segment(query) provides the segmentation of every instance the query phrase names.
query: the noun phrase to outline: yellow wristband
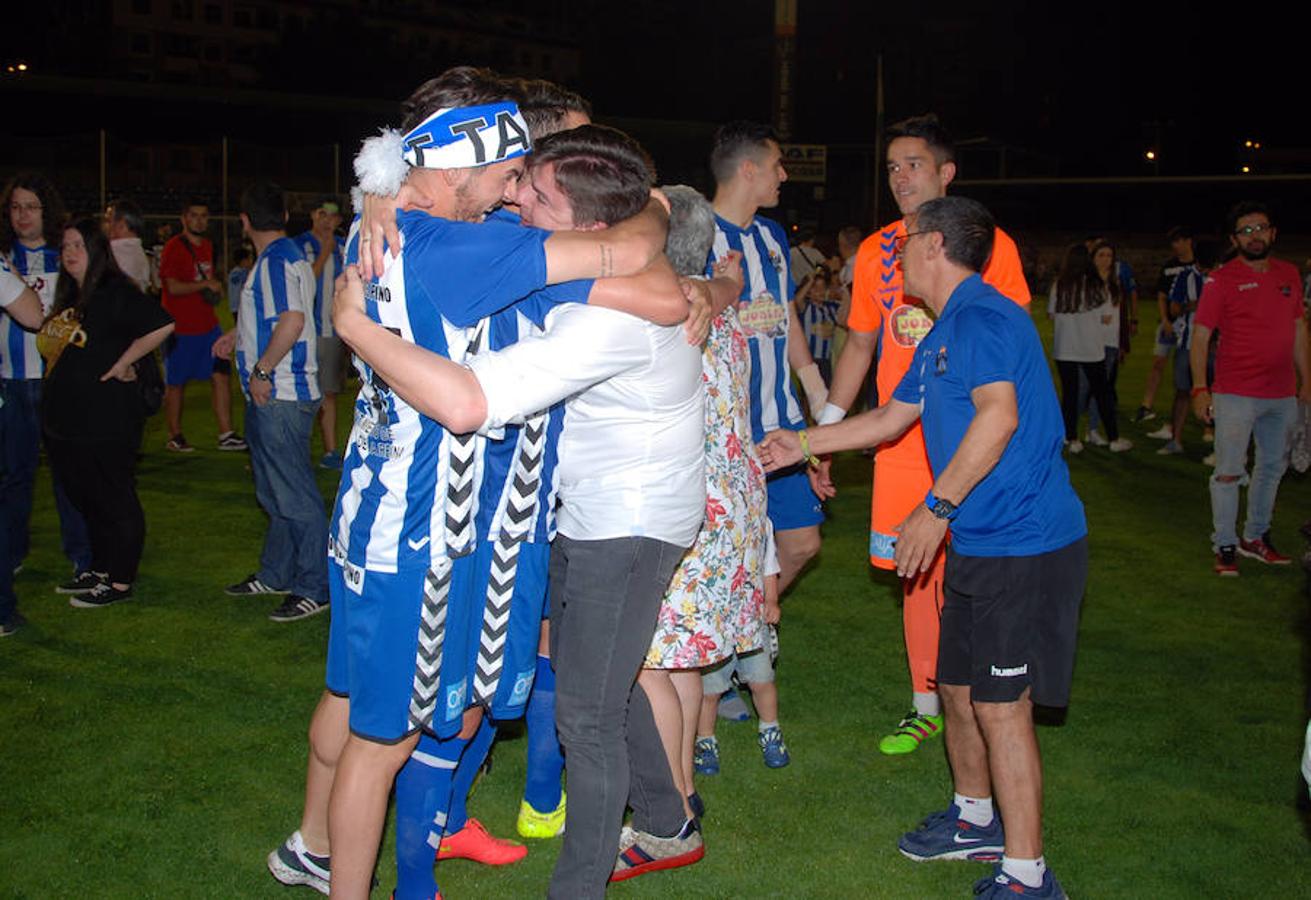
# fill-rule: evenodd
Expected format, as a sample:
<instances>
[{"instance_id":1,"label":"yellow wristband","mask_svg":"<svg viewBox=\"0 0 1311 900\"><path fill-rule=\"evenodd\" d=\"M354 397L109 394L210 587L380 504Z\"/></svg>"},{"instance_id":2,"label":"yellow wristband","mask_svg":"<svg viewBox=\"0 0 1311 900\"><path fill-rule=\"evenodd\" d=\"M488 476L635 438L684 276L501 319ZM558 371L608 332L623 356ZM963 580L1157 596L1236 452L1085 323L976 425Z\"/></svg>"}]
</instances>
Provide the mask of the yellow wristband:
<instances>
[{"instance_id":1,"label":"yellow wristband","mask_svg":"<svg viewBox=\"0 0 1311 900\"><path fill-rule=\"evenodd\" d=\"M814 467L820 466L820 459L811 452L808 433L806 429L800 429L798 433L800 445L802 451L803 457L809 466Z\"/></svg>"}]
</instances>

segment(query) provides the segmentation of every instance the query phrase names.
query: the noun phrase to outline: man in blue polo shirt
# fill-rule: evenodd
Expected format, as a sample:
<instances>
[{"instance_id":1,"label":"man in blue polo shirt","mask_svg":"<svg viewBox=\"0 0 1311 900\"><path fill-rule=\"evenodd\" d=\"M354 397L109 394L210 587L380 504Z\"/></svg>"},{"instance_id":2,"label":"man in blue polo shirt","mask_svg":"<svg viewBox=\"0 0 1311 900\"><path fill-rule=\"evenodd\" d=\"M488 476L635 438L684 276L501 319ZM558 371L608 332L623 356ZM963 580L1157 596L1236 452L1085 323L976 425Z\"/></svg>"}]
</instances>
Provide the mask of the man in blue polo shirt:
<instances>
[{"instance_id":1,"label":"man in blue polo shirt","mask_svg":"<svg viewBox=\"0 0 1311 900\"><path fill-rule=\"evenodd\" d=\"M979 275L991 252L995 225L989 212L973 200L948 196L923 204L899 246L907 293L923 298L938 318L892 398L874 411L808 432L774 431L760 445L767 470L777 469L818 454L883 444L921 418L934 484L925 499L901 525L894 559L903 578L927 570L950 529L937 677L947 719L946 741L956 791L952 804L900 839L899 850L910 859L1002 860L995 874L976 885L976 894L992 898L1065 896L1043 861L1041 834L1041 765L1032 718L1032 703L1061 707L1068 703L1079 611L1086 578L1087 550L1085 514L1061 456L1062 433L1059 407L1038 335L1027 313L983 282ZM995 784L999 809L992 809Z\"/></svg>"}]
</instances>

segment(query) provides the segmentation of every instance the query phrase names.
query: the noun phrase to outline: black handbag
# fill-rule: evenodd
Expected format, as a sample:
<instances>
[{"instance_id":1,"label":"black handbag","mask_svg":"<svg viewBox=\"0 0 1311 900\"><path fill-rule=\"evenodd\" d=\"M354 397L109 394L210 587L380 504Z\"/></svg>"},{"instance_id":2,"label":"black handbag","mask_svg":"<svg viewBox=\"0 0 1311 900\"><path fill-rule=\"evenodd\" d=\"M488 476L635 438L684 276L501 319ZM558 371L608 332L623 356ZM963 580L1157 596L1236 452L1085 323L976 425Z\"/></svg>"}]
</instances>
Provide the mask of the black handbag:
<instances>
[{"instance_id":1,"label":"black handbag","mask_svg":"<svg viewBox=\"0 0 1311 900\"><path fill-rule=\"evenodd\" d=\"M165 389L163 378L155 351L151 351L133 363L143 411L146 416L150 416L158 412L162 406Z\"/></svg>"}]
</instances>

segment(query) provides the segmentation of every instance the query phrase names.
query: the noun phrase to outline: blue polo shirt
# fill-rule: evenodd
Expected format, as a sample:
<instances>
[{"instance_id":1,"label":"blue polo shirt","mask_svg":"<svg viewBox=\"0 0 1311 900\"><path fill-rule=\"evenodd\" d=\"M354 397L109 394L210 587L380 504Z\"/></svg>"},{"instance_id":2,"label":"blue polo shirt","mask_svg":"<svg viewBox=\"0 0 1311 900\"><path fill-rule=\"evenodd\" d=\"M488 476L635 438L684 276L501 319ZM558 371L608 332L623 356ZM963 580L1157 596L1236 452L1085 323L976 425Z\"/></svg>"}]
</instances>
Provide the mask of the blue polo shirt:
<instances>
[{"instance_id":1,"label":"blue polo shirt","mask_svg":"<svg viewBox=\"0 0 1311 900\"><path fill-rule=\"evenodd\" d=\"M976 412L970 392L981 385L1005 381L1015 386L1019 424L997 464L964 499L951 526L953 546L957 553L972 556L1031 556L1062 548L1087 534L1083 506L1070 483L1068 471L1061 455L1064 433L1059 405L1040 340L1028 313L973 274L954 290L937 322L920 343L911 366L893 394L898 401L920 405L924 439L932 471L936 478L952 460Z\"/></svg>"}]
</instances>

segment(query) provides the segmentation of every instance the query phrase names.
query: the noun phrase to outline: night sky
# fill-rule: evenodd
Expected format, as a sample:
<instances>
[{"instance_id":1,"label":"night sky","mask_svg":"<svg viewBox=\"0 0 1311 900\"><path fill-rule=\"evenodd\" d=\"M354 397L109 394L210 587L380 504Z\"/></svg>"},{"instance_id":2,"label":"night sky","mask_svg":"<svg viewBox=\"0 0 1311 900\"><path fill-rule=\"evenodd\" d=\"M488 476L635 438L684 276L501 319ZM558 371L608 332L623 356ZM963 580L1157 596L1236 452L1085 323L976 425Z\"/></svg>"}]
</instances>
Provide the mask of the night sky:
<instances>
[{"instance_id":1,"label":"night sky","mask_svg":"<svg viewBox=\"0 0 1311 900\"><path fill-rule=\"evenodd\" d=\"M1280 155L1310 145L1305 109L1311 37L1305 21L1273 18L1268 4L1215 21L1194 16L1181 4L1096 4L1078 22L1070 22L1070 5L1049 3L955 4L884 3L799 0L796 140L833 143L874 141L876 54L883 52L888 121L932 108L959 138L984 137L1043 155L1060 175L1155 175L1142 153L1150 147L1160 154L1160 175L1231 174L1238 168L1242 141L1253 138L1264 143L1266 172L1304 169ZM624 60L628 71L661 66L661 47L642 47L616 20L604 31L602 49L587 53L590 86L602 110L623 104L630 113L675 118L769 117L770 111L772 2L690 3L683 44L706 51L679 56L678 74L665 78L604 79L605 63ZM671 86L682 99L671 109ZM1242 58L1234 47L1255 48Z\"/></svg>"}]
</instances>

